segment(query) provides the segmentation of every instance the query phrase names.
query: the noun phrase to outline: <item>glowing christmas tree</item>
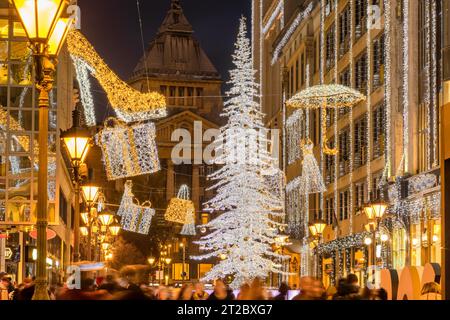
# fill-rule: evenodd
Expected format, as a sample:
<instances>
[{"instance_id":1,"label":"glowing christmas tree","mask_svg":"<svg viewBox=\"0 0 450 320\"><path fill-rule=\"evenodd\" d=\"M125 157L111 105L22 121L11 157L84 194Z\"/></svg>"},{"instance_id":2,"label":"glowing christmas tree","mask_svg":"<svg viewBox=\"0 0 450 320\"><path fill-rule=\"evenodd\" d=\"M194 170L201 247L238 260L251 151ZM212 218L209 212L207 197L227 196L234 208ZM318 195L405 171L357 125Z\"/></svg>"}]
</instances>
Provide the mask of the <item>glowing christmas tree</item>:
<instances>
[{"instance_id":1,"label":"glowing christmas tree","mask_svg":"<svg viewBox=\"0 0 450 320\"><path fill-rule=\"evenodd\" d=\"M193 259L201 260L220 257L220 262L209 271L203 280L209 281L230 276L234 279L230 285L237 289L242 283L258 278L265 279L270 272L281 273L281 260L287 258L272 251L284 217L282 198L267 185L267 177L275 173L275 160L268 152L268 142L263 122L263 115L257 102L258 87L255 81L255 71L252 66L251 48L250 41L247 37L246 18L241 18L233 61L236 68L231 71L231 88L227 95L231 97L225 102L224 116L228 118L228 123L223 127L217 141L215 163L223 166L208 178L216 183L210 188L216 191L216 196L205 204L206 210L221 214L205 226L211 232L196 242L205 253Z\"/></svg>"}]
</instances>

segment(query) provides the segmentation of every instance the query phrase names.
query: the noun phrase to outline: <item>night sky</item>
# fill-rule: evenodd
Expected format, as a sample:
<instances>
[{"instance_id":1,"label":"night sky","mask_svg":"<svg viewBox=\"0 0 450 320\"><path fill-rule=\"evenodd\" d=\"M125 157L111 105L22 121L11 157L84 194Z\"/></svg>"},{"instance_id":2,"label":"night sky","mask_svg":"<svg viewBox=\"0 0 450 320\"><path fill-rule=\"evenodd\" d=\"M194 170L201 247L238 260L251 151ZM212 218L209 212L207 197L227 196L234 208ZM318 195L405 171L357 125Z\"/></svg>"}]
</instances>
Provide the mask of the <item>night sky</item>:
<instances>
[{"instance_id":1,"label":"night sky","mask_svg":"<svg viewBox=\"0 0 450 320\"><path fill-rule=\"evenodd\" d=\"M136 0L77 0L81 10L81 30L106 62L122 79L127 80L143 53ZM221 75L224 81L228 81L228 71L231 66L231 58L238 29L239 17L244 14L249 20L251 16L251 0L229 0L225 1L199 0L180 0L185 15L193 27L195 36ZM144 38L146 49L155 36L170 6L170 0L139 0L140 4L144 34ZM97 94L96 99L97 109L104 110L107 103L105 97ZM101 121L102 115L98 115Z\"/></svg>"}]
</instances>

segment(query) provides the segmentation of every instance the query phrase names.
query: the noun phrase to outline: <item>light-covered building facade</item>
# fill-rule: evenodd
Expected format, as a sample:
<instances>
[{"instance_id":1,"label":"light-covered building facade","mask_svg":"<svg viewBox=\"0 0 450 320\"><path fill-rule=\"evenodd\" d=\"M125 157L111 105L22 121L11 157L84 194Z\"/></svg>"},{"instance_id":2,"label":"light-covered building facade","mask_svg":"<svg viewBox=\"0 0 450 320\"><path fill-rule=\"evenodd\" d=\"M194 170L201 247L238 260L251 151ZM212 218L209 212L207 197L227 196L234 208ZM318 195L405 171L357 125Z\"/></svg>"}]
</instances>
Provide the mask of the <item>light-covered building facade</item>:
<instances>
[{"instance_id":1,"label":"light-covered building facade","mask_svg":"<svg viewBox=\"0 0 450 320\"><path fill-rule=\"evenodd\" d=\"M327 286L349 273L356 273L362 282L371 277L370 266L376 264L379 269L394 270L400 275L405 268L422 267L429 263L441 264L440 176L439 171L439 102L441 89L440 70L440 0L415 1L329 0L304 1L294 0L253 0L253 42L254 62L261 85L261 101L269 127L283 130L281 162L287 178L286 197L287 222L294 245L287 248L300 256L299 275L319 275ZM286 101L309 86L334 83L349 86L366 95L368 99L351 108L306 111L287 108ZM302 173L301 139L311 139L315 146L314 152L327 189L323 194L304 196L296 186L295 181ZM366 246L364 240L371 235L365 231L367 219L362 209L366 202L383 196L389 203L388 212L381 224L376 246ZM316 219L322 219L328 222L320 245L312 251L308 224ZM339 150L336 156L325 155L322 146L322 117L325 117L328 146Z\"/></svg>"}]
</instances>

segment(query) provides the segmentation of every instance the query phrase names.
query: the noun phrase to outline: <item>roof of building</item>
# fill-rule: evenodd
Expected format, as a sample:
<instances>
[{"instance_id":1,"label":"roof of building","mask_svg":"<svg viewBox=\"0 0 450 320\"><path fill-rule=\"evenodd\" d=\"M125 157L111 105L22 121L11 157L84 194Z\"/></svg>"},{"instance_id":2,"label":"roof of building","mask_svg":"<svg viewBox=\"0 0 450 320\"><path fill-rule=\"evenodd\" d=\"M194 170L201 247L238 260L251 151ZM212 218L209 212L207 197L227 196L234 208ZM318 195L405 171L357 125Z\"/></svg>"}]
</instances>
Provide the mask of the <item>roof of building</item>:
<instances>
[{"instance_id":1,"label":"roof of building","mask_svg":"<svg viewBox=\"0 0 450 320\"><path fill-rule=\"evenodd\" d=\"M133 73L130 82L135 81L147 76L151 78L158 77L163 77L176 80L190 80L194 77L198 80L221 80L220 75L198 42L193 35L194 31L192 26L185 16L179 0L172 0L170 8L162 24L159 29L155 39L151 42L145 56L141 58Z\"/></svg>"}]
</instances>

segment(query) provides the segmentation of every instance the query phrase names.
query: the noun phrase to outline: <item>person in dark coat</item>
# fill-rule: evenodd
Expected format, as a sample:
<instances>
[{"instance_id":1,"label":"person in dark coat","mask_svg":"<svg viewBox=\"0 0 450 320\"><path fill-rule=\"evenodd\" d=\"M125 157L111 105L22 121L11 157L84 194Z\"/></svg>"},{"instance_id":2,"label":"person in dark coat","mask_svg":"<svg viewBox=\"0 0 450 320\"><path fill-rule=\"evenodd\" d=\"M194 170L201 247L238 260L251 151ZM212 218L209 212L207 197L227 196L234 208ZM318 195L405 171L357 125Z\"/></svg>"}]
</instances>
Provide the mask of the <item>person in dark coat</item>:
<instances>
[{"instance_id":1,"label":"person in dark coat","mask_svg":"<svg viewBox=\"0 0 450 320\"><path fill-rule=\"evenodd\" d=\"M290 289L288 285L287 284L283 282L280 286L279 289L279 294L272 299L275 300L287 300L288 298L288 293Z\"/></svg>"},{"instance_id":2,"label":"person in dark coat","mask_svg":"<svg viewBox=\"0 0 450 320\"><path fill-rule=\"evenodd\" d=\"M208 298L207 300L235 300L235 297L232 291L226 285L222 280L217 280L215 284L214 291Z\"/></svg>"}]
</instances>

